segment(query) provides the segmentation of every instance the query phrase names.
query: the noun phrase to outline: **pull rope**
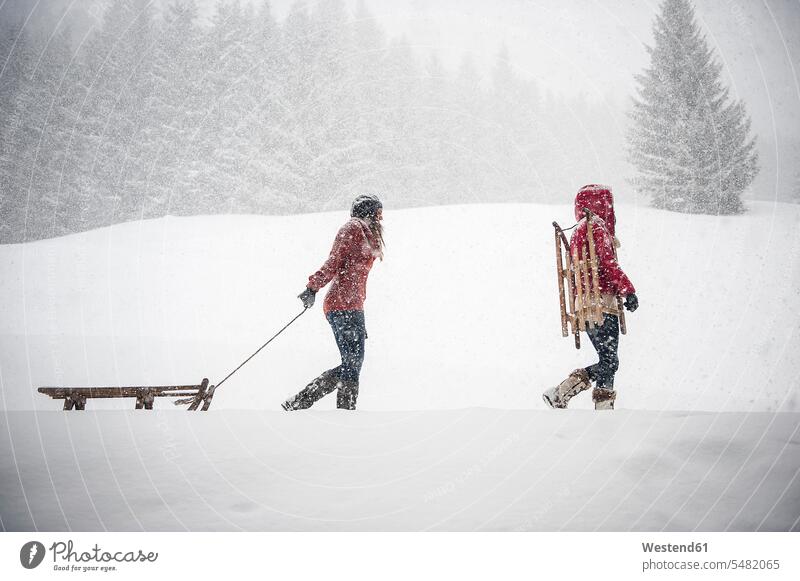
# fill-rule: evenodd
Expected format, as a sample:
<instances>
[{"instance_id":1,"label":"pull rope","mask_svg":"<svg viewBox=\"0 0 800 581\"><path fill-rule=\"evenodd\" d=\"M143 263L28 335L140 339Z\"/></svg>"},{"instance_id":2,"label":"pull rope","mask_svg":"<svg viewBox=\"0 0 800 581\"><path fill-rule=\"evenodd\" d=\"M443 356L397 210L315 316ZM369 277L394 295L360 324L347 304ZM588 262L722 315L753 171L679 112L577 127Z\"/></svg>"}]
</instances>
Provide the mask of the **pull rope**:
<instances>
[{"instance_id":1,"label":"pull rope","mask_svg":"<svg viewBox=\"0 0 800 581\"><path fill-rule=\"evenodd\" d=\"M304 308L304 310L297 315L282 328L248 358L232 371L221 381L216 386L217 389L228 379L255 356L286 329L308 310L308 308Z\"/></svg>"}]
</instances>

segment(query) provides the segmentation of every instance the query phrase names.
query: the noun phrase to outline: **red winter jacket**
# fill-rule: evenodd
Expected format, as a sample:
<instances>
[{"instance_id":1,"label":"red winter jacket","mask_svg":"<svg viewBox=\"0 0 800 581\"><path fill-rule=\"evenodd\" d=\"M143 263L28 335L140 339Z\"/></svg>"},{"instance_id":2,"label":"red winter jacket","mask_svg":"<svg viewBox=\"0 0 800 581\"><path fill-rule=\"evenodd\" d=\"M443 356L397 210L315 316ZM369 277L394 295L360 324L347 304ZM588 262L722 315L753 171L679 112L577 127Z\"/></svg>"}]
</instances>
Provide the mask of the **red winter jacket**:
<instances>
[{"instance_id":1,"label":"red winter jacket","mask_svg":"<svg viewBox=\"0 0 800 581\"><path fill-rule=\"evenodd\" d=\"M615 218L613 206L613 197L609 187L591 184L583 187L578 193L575 200L575 217L579 222L570 240L570 252L574 254L578 249L583 248L584 255L588 257L587 227L584 208L588 208L595 216L592 220L593 234L595 250L598 260L599 287L601 294L617 295L624 297L635 292L634 286L622 270L617 261L615 250Z\"/></svg>"},{"instance_id":2,"label":"red winter jacket","mask_svg":"<svg viewBox=\"0 0 800 581\"><path fill-rule=\"evenodd\" d=\"M366 285L368 274L378 253L378 243L365 221L358 218L351 218L337 233L332 249L328 258L319 270L309 277L307 287L315 291L319 290L332 280L334 280L324 300L323 310L326 315L331 311L348 310L362 310L366 296Z\"/></svg>"}]
</instances>

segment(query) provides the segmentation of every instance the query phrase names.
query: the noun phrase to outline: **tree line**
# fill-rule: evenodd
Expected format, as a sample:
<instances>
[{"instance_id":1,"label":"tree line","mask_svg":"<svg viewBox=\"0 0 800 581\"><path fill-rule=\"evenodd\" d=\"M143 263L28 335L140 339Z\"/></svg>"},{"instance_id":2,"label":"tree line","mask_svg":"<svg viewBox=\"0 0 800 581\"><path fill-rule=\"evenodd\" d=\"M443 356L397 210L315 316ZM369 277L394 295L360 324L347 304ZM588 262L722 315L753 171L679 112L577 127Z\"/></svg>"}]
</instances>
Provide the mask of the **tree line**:
<instances>
[{"instance_id":1,"label":"tree line","mask_svg":"<svg viewBox=\"0 0 800 581\"><path fill-rule=\"evenodd\" d=\"M584 183L609 180L620 190L627 174L625 130L628 125L627 157L638 172L634 185L658 207L681 211L729 213L742 211L740 197L758 169L743 103L730 102L718 78L720 69L697 29L688 0L666 0L655 24L650 67L641 75L630 121L618 113L625 108L602 94L555 95L544 90L534 71L521 75L507 49L500 45L484 71L470 53L448 68L436 54L413 47L405 38L389 38L361 0L351 12L342 0L297 1L283 20L276 19L268 5L219 0L210 19L201 19L193 0L173 0L157 10L150 0L110 0L101 23L79 38L63 25L46 36L31 34L20 24L0 23L0 243L36 240L132 220L172 215L231 213L289 214L343 209L358 192L377 192L390 208L474 202L565 202Z\"/></svg>"},{"instance_id":2,"label":"tree line","mask_svg":"<svg viewBox=\"0 0 800 581\"><path fill-rule=\"evenodd\" d=\"M562 199L587 175L614 162L613 151L596 145L615 122L587 97L562 98L542 92L535 79L523 78L515 70L507 50L499 46L491 70L481 71L470 54L450 71L436 55L416 50L404 38L388 38L362 1L351 14L341 0L322 0L312 6L297 1L283 21L277 21L267 4L256 6L220 0L211 19L202 22L193 1L174 1L157 11L148 0L111 0L101 25L77 40L63 27L47 38L32 37L20 26L4 25L0 31L0 120L0 189L0 243L45 238L131 220L163 216L223 213L296 213L342 209L357 192L378 192L390 207L479 202L540 201Z\"/></svg>"}]
</instances>

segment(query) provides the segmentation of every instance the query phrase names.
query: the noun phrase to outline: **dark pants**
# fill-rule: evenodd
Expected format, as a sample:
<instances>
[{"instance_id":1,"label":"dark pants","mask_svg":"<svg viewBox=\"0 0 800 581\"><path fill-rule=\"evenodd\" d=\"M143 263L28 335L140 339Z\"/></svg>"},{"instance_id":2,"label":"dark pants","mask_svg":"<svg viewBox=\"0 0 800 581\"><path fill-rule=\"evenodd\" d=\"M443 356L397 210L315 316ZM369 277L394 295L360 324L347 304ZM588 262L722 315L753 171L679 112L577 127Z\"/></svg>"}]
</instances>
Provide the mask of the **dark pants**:
<instances>
[{"instance_id":1,"label":"dark pants","mask_svg":"<svg viewBox=\"0 0 800 581\"><path fill-rule=\"evenodd\" d=\"M358 394L358 384L360 372L363 363L365 342L367 337L363 311L333 311L327 314L341 357L342 364L324 372L310 383L295 396L284 402L284 409L291 410L308 409L318 400L337 389L337 408L354 410ZM347 381L350 385L342 383Z\"/></svg>"},{"instance_id":2,"label":"dark pants","mask_svg":"<svg viewBox=\"0 0 800 581\"><path fill-rule=\"evenodd\" d=\"M589 377L596 382L598 388L614 389L614 377L619 365L618 349L619 343L619 322L618 317L614 315L604 314L604 320L602 325L598 327L591 327L588 335L600 358L598 363L586 368Z\"/></svg>"},{"instance_id":3,"label":"dark pants","mask_svg":"<svg viewBox=\"0 0 800 581\"><path fill-rule=\"evenodd\" d=\"M332 371L341 379L347 381L358 382L364 358L366 334L364 311L332 311L327 314L327 319L332 329L341 357L342 364Z\"/></svg>"}]
</instances>

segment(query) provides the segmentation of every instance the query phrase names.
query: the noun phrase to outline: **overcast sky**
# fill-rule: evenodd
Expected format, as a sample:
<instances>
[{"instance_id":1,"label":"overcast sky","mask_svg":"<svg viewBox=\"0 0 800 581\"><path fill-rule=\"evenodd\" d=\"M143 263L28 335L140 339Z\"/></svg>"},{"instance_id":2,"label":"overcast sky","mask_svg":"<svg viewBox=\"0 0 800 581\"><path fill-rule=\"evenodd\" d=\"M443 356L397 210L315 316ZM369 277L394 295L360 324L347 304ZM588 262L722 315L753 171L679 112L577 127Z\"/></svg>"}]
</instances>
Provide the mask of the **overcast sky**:
<instances>
[{"instance_id":1,"label":"overcast sky","mask_svg":"<svg viewBox=\"0 0 800 581\"><path fill-rule=\"evenodd\" d=\"M649 63L644 44L651 42L651 27L660 2L647 0L366 0L367 7L390 36L405 36L419 51L439 54L452 68L465 53L471 53L485 72L502 44L508 47L513 64L519 73L536 80L542 88L563 93L582 93L601 100L611 97L613 107L625 107L633 88L633 76ZM787 194L800 163L800 0L695 0L697 18L722 64L733 95L744 100L753 119L753 127L758 135L763 168L757 183L763 198ZM100 13L107 0L0 0L0 17L27 15L36 6L30 25L52 26L65 11L82 16L88 23ZM295 0L271 0L273 13L282 20ZM195 0L206 16L212 11L217 0ZM343 0L353 13L357 0ZM169 0L155 0L158 5Z\"/></svg>"}]
</instances>

